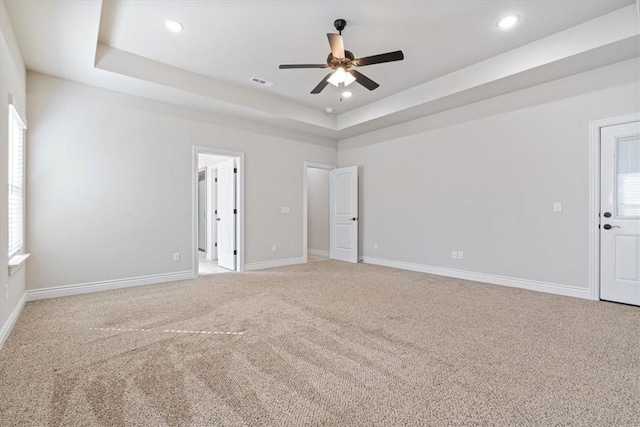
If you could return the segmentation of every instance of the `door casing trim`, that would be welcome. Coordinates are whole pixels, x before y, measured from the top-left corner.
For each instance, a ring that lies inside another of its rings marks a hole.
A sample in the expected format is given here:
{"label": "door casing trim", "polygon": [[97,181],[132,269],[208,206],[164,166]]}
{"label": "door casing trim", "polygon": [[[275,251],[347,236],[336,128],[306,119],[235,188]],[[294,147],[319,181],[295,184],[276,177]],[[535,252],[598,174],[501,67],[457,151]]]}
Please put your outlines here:
{"label": "door casing trim", "polygon": [[591,121],[589,125],[589,218],[588,222],[589,262],[589,274],[588,278],[591,300],[600,300],[600,232],[599,228],[600,220],[600,158],[601,136],[601,128],[640,121],[640,112],[628,115],[620,116],[604,119]]}

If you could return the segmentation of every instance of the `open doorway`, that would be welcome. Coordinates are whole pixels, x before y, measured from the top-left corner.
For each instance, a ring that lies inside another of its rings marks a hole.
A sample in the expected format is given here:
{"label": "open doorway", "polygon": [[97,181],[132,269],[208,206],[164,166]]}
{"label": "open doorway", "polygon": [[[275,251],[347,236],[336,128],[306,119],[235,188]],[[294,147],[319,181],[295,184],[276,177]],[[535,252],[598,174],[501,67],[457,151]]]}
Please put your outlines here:
{"label": "open doorway", "polygon": [[331,165],[303,162],[303,258],[304,262],[332,259],[354,263],[358,263],[358,237],[359,233],[358,202],[358,167],[354,165],[338,168]]}
{"label": "open doorway", "polygon": [[198,276],[235,271],[242,271],[243,264],[242,249],[242,231],[243,221],[242,208],[242,175],[243,154],[202,147],[194,147],[194,248],[194,277]]}
{"label": "open doorway", "polygon": [[304,218],[304,256],[305,262],[315,262],[329,260],[330,230],[330,172],[335,166],[304,162],[304,209],[305,213]]}

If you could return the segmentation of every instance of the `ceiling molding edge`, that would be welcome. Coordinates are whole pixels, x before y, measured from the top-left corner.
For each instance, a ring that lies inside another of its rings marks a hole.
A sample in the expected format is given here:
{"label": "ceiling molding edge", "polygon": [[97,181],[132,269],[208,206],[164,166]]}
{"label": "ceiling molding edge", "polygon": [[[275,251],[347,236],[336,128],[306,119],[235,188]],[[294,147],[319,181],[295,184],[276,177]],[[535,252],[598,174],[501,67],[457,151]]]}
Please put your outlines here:
{"label": "ceiling molding edge", "polygon": [[[545,67],[554,65],[572,57],[592,51],[602,51],[608,47],[615,50],[616,43],[639,36],[638,18],[635,12],[635,5],[631,5],[584,23],[472,65],[410,89],[342,114],[338,118],[338,131],[343,130],[431,103],[445,100],[449,97],[477,88],[535,70],[540,72]],[[572,73],[584,71],[577,68]],[[609,64],[602,62],[601,66]]]}

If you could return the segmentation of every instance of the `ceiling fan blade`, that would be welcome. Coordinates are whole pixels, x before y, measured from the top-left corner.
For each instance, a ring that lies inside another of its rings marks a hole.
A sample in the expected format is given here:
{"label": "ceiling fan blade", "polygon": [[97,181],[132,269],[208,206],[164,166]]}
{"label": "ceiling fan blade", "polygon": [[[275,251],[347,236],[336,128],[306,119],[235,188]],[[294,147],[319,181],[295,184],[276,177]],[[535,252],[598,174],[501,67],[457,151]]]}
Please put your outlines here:
{"label": "ceiling fan blade", "polygon": [[329,84],[328,79],[333,73],[328,73],[320,82],[311,92],[311,94],[318,94]]}
{"label": "ceiling fan blade", "polygon": [[337,59],[341,59],[345,58],[345,53],[343,41],[343,37],[338,34],[328,33],[327,35],[331,49],[333,57]]}
{"label": "ceiling fan blade", "polygon": [[350,70],[349,72],[354,76],[357,82],[366,88],[371,91],[374,90],[379,87],[379,84],[370,79],[361,73],[355,70]]}
{"label": "ceiling fan blade", "polygon": [[283,65],[279,65],[279,69],[292,69],[321,68],[326,68],[329,66],[326,64],[281,64]]}
{"label": "ceiling fan blade", "polygon": [[351,63],[356,66],[363,66],[376,64],[397,61],[403,60],[404,58],[403,51],[397,51],[376,55],[356,59]]}

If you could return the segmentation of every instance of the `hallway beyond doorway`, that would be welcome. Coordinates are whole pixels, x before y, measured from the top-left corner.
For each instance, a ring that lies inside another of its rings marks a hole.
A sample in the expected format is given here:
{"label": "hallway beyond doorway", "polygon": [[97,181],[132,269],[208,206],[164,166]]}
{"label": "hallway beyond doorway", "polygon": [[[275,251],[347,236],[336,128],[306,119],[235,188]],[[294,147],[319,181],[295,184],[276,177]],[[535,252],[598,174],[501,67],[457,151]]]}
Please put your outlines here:
{"label": "hallway beyond doorway", "polygon": [[217,260],[207,260],[204,252],[200,251],[199,254],[199,275],[208,275],[215,274],[232,272],[232,271],[219,266]]}

